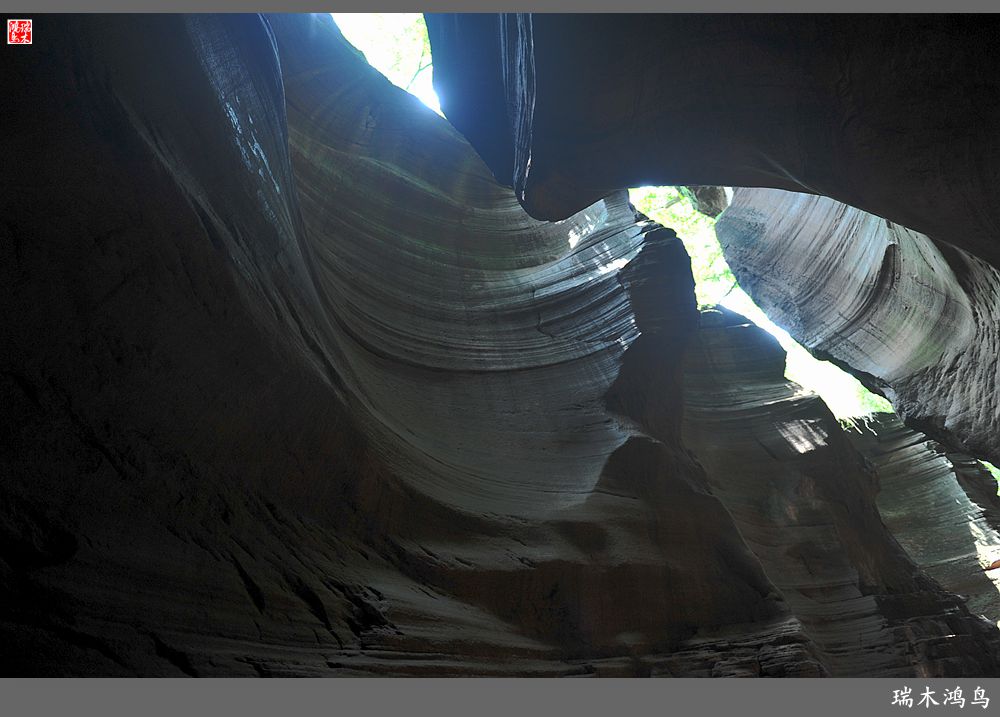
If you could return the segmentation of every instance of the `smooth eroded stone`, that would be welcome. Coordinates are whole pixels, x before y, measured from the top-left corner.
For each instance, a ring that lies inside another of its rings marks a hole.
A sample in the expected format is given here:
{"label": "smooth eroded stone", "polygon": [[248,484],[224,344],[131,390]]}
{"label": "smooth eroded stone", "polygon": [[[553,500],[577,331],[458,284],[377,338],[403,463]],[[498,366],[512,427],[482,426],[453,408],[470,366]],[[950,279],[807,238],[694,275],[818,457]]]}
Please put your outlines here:
{"label": "smooth eroded stone", "polygon": [[622,192],[554,225],[530,218],[450,125],[368,67],[326,16],[115,16],[39,17],[39,34],[52,38],[0,70],[0,89],[25,99],[5,118],[0,183],[3,312],[0,570],[5,673],[42,675],[595,674],[794,674],[807,640],[680,438],[681,361],[698,321],[689,261],[675,234],[632,212]]}
{"label": "smooth eroded stone", "polygon": [[767,314],[815,355],[833,361],[856,375],[869,388],[886,396],[907,423],[955,449],[1000,461],[997,320],[1000,315],[1000,274],[996,269],[956,247],[827,198],[775,190],[737,189],[731,204],[715,225],[724,254],[741,285]]}
{"label": "smooth eroded stone", "polygon": [[972,613],[982,615],[995,624],[1000,619],[1000,575],[983,569],[1000,557],[1000,536],[997,509],[1000,505],[996,481],[982,464],[966,455],[947,451],[943,446],[904,426],[898,417],[891,414],[879,414],[871,419],[859,421],[855,430],[848,431],[849,439],[873,465],[877,473],[879,488],[877,504],[886,526],[916,563],[946,589],[963,597]]}
{"label": "smooth eroded stone", "polygon": [[[1000,658],[993,626],[971,613],[1000,599],[996,587],[978,573],[982,590],[966,609],[952,581],[939,586],[919,569],[937,577],[941,571],[923,554],[899,548],[900,526],[913,526],[910,536],[918,531],[928,505],[894,494],[881,501],[882,463],[873,467],[865,452],[858,450],[819,397],[783,377],[785,354],[773,336],[732,311],[719,308],[702,313],[702,326],[687,358],[684,440],[705,468],[713,492],[730,511],[745,540],[791,609],[812,644],[816,661],[828,674],[919,674],[943,676],[989,668]],[[980,647],[959,657],[951,648],[951,639],[960,634]],[[900,478],[920,484],[924,476],[918,471],[899,471]],[[881,507],[892,504],[896,521],[883,523]],[[945,520],[934,523],[943,536],[955,528]]]}
{"label": "smooth eroded stone", "polygon": [[984,15],[795,14],[537,14],[427,14],[427,24],[435,60],[434,83],[445,113],[478,150],[501,182],[512,185],[530,215],[552,220],[563,219],[617,189],[649,185],[694,185],[766,187],[826,195],[964,248],[1000,266],[992,195],[1000,180],[1000,91],[1000,17]]}

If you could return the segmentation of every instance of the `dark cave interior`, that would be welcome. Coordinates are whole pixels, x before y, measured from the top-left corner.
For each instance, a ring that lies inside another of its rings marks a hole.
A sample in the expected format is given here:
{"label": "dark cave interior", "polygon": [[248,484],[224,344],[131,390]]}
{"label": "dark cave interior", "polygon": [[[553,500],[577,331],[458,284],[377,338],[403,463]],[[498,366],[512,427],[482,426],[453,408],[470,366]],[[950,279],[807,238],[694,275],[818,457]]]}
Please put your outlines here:
{"label": "dark cave interior", "polygon": [[[6,104],[0,138],[0,303],[0,662],[3,676],[988,676],[1000,674],[1000,577],[987,569],[1000,555],[1000,498],[984,460],[1000,464],[1000,243],[991,193],[1000,177],[1000,17],[956,15],[426,15],[442,118],[371,68],[326,14],[129,15],[39,15],[34,22],[50,41],[8,50],[0,85]],[[785,377],[785,351],[772,335],[728,307],[698,307],[690,259],[677,232],[637,211],[626,189],[648,185],[685,186],[711,212],[726,261],[752,300],[813,354],[847,371],[894,408],[856,430],[845,429],[821,398]],[[737,188],[717,207],[718,187]]]}

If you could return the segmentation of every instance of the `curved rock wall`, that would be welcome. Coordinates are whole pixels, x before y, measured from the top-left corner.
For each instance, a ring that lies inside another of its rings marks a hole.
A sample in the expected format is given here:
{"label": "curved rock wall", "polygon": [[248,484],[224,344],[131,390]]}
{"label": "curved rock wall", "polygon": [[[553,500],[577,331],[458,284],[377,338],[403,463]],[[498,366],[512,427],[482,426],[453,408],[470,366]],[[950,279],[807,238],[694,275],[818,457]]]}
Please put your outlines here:
{"label": "curved rock wall", "polygon": [[995,480],[979,462],[965,455],[947,451],[939,444],[904,426],[897,416],[883,414],[859,424],[857,430],[848,432],[849,439],[873,465],[878,475],[878,508],[885,524],[916,563],[948,590],[963,597],[971,611],[996,623],[1000,617],[1000,594],[997,589],[998,578],[994,572],[982,570],[1000,556],[1000,536],[996,510],[1000,505]]}
{"label": "curved rock wall", "polygon": [[485,158],[500,181],[514,186],[530,215],[559,220],[621,187],[692,184],[767,187],[826,195],[962,247],[997,265],[997,220],[989,197],[1000,176],[1000,144],[993,129],[1000,119],[998,19],[988,15],[810,14],[572,14],[538,13],[479,17],[465,14],[428,14],[427,24],[435,61],[434,82],[445,113]]}
{"label": "curved rock wall", "polygon": [[831,199],[775,190],[737,189],[731,204],[715,225],[725,255],[741,285],[770,316],[813,353],[848,368],[871,389],[884,394],[907,422],[955,448],[999,461],[996,332],[1000,272],[962,250]]}
{"label": "curved rock wall", "polygon": [[[788,614],[722,506],[705,488],[704,475],[679,444],[679,359],[695,318],[692,279],[677,237],[635,216],[621,195],[554,226],[529,219],[448,125],[376,74],[346,45],[328,17],[184,16],[51,17],[38,24],[55,41],[3,71],[3,90],[24,97],[4,133],[5,179],[4,343],[3,564],[7,672],[18,674],[311,674],[328,671],[557,673],[596,670],[566,660],[609,659],[627,674],[650,672],[637,656],[673,649],[703,627],[753,623],[764,633]],[[643,374],[652,361],[661,369],[653,403]],[[729,647],[696,648],[705,661]]]}
{"label": "curved rock wall", "polygon": [[[773,523],[795,555],[775,557],[752,514],[775,517],[756,492],[757,473],[727,475],[724,431],[698,408],[727,402],[734,381],[754,396],[774,393],[776,416],[788,408],[788,385],[769,381],[781,356],[706,341],[699,329],[689,260],[676,234],[637,214],[617,192],[554,224],[531,219],[452,127],[369,68],[325,16],[115,16],[38,17],[39,34],[51,38],[0,69],[0,92],[22,98],[5,118],[0,173],[0,301],[6,317],[0,339],[0,637],[5,674],[282,675],[359,674],[653,675],[984,674],[996,671],[998,634],[917,570],[885,536],[863,471],[831,476],[826,452],[783,475],[824,482],[822,500],[786,496],[789,486],[772,485],[774,500],[823,516],[825,540],[813,545],[801,525]],[[731,378],[705,380],[684,356],[737,355]],[[923,650],[915,632],[945,630],[963,637],[948,650]],[[855,648],[844,635],[860,624],[872,640]],[[817,554],[831,563],[809,579],[801,572]],[[840,490],[851,499],[847,512],[828,496]],[[809,589],[831,605],[809,604]]]}
{"label": "curved rock wall", "polygon": [[[1000,146],[992,129],[1000,118],[996,19],[983,16],[831,15],[514,15],[485,20],[459,15],[428,15],[431,44],[439,56],[434,78],[446,112],[533,216],[557,220],[619,187],[655,184],[699,184],[771,188],[819,195],[792,201],[772,191],[758,208],[793,250],[769,249],[767,261],[731,248],[728,259],[740,281],[767,285],[757,302],[802,342],[865,375],[870,388],[886,393],[911,424],[958,449],[998,460],[995,313],[998,220],[990,197],[1000,166]],[[796,218],[770,215],[778,202]],[[508,123],[498,127],[496,107],[505,107]],[[882,281],[883,288],[859,290],[859,283]],[[926,249],[927,236],[933,237],[937,250]]]}
{"label": "curved rock wall", "polygon": [[[896,473],[885,461],[875,465],[852,444],[821,399],[784,378],[784,352],[773,337],[735,313],[723,309],[703,312],[698,340],[687,358],[685,442],[705,466],[712,489],[733,516],[741,532],[815,647],[818,660],[830,674],[910,674],[916,665],[919,673],[945,675],[988,669],[996,655],[977,665],[969,656],[991,654],[992,625],[969,613],[959,600],[926,577],[918,567],[926,565],[930,575],[942,575],[942,566],[915,548],[920,522],[911,513],[921,502],[885,488],[896,477],[923,486],[923,472],[942,468],[925,455]],[[983,578],[977,562],[961,551],[953,560],[957,571],[974,572],[972,580],[944,582],[950,590],[977,584],[976,611],[997,601],[996,586]],[[933,512],[922,521],[923,539],[939,542],[955,533],[955,525]],[[952,639],[957,633],[981,646],[977,650],[956,649]],[[902,534],[906,537],[901,548],[896,539]],[[893,520],[881,520],[888,509]]]}

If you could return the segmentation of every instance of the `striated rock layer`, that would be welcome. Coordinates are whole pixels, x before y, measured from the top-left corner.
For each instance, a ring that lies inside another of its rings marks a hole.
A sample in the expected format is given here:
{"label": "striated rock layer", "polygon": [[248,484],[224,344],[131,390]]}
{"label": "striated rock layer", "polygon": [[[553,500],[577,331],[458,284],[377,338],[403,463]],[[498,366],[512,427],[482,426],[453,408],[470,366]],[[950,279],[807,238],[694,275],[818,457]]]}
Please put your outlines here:
{"label": "striated rock layer", "polygon": [[966,455],[949,451],[939,444],[904,426],[897,416],[883,414],[860,424],[857,430],[848,432],[849,439],[871,463],[877,472],[879,488],[877,504],[884,523],[915,562],[944,587],[964,598],[970,610],[994,622],[1000,621],[1000,593],[997,589],[998,579],[995,573],[982,571],[1000,557],[1000,536],[997,510],[1000,504],[995,481],[983,465]]}
{"label": "striated rock layer", "polygon": [[741,285],[770,316],[813,353],[843,365],[871,389],[888,397],[896,411],[911,425],[956,449],[995,461],[1000,460],[997,319],[1000,315],[1000,272],[968,252],[831,199],[775,190],[737,189],[731,204],[715,225],[725,255]]}
{"label": "striated rock layer", "polygon": [[[992,641],[993,625],[968,612],[962,602],[925,575],[943,576],[939,565],[914,546],[921,527],[925,541],[952,534],[955,528],[940,514],[925,515],[920,528],[909,511],[920,510],[920,502],[885,488],[896,475],[924,486],[922,471],[943,468],[922,456],[904,471],[883,462],[876,467],[854,446],[821,399],[784,378],[784,353],[774,337],[735,313],[722,309],[703,313],[697,342],[688,357],[684,438],[705,466],[713,491],[726,506],[769,577],[780,590],[815,647],[820,661],[831,674],[911,674],[915,666],[923,673],[946,675],[988,669],[996,654]],[[975,573],[981,583],[974,609],[994,613],[998,592],[976,563],[961,552],[953,559],[958,570]],[[971,587],[972,583],[944,582],[949,590]],[[881,521],[885,510],[894,510],[893,520]],[[896,540],[904,532],[903,551]]]}
{"label": "striated rock layer", "polygon": [[[820,540],[803,523],[778,521],[754,488],[760,474],[726,471],[729,429],[698,408],[727,403],[735,380],[753,397],[776,390],[778,422],[792,389],[767,383],[781,356],[738,348],[729,377],[706,377],[684,357],[732,354],[700,329],[688,257],[674,233],[637,214],[619,191],[554,224],[531,219],[452,127],[368,67],[326,16],[112,16],[38,17],[39,35],[50,37],[0,69],[0,92],[23,100],[10,108],[0,140],[0,252],[0,344],[0,662],[5,675],[591,674],[643,675],[990,674],[1000,669],[1000,633],[922,573],[886,535],[867,473],[830,470],[830,462],[855,455],[813,399],[806,417],[838,442],[767,489],[791,511],[812,509]],[[782,498],[801,474],[818,485],[816,501]],[[767,530],[776,530],[789,555],[772,552]],[[806,567],[816,555],[831,563],[813,574]]]}
{"label": "striated rock layer", "polygon": [[761,187],[818,195],[793,199],[778,192],[747,192],[724,224],[727,232],[727,261],[763,309],[810,349],[850,367],[871,388],[887,395],[908,423],[959,450],[1000,462],[995,334],[999,223],[991,192],[1000,180],[1000,148],[994,128],[1000,123],[1000,35],[997,17],[949,15],[602,15],[504,14],[490,16],[428,15],[428,27],[435,58],[435,84],[445,112],[534,217],[559,220],[619,187],[655,184]]}
{"label": "striated rock layer", "polygon": [[[46,18],[41,29],[60,39],[3,73],[4,90],[27,99],[13,114],[4,140],[6,229],[4,360],[4,632],[9,673],[297,673],[356,669],[406,673],[588,671],[565,660],[625,656],[625,672],[645,672],[632,655],[670,649],[702,628],[747,624],[764,633],[787,614],[722,505],[707,492],[700,467],[680,448],[676,430],[679,354],[695,320],[692,280],[678,239],[649,222],[637,223],[623,196],[601,202],[563,224],[530,220],[447,124],[365,66],[326,17],[115,17]],[[649,405],[643,375],[653,350],[675,357],[657,379],[657,405]],[[661,440],[647,435],[662,402]]]}

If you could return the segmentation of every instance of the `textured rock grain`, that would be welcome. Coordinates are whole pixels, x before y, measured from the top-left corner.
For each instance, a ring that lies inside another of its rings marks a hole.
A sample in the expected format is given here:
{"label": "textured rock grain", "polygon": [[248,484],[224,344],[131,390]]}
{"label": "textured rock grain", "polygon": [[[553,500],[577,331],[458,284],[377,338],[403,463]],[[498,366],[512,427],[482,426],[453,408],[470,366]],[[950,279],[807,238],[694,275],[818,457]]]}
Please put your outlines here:
{"label": "textured rock grain", "polygon": [[[732,514],[740,530],[816,648],[819,662],[831,674],[920,674],[946,676],[990,668],[997,655],[991,645],[992,626],[967,611],[959,599],[926,578],[919,566],[926,566],[932,575],[940,574],[924,553],[903,552],[891,531],[920,532],[910,511],[920,504],[893,493],[876,507],[880,476],[847,437],[820,398],[784,378],[784,352],[771,335],[724,308],[703,313],[698,339],[688,358],[684,438],[705,467],[712,489]],[[985,661],[977,664],[949,641],[956,634],[980,644]],[[896,504],[898,520],[883,524],[879,506]],[[979,599],[996,602],[997,589],[986,579]],[[950,536],[953,527],[936,515],[938,533]],[[922,474],[915,470],[899,474],[920,483]],[[979,568],[966,563],[964,570]]]}
{"label": "textured rock grain", "polygon": [[[996,672],[998,633],[921,573],[887,538],[863,471],[832,475],[824,451],[803,461],[750,445],[754,465],[784,470],[765,495],[753,492],[759,474],[724,475],[725,452],[707,437],[723,431],[698,410],[731,399],[727,381],[701,382],[685,421],[686,351],[733,353],[699,332],[690,262],[676,234],[633,212],[623,191],[609,194],[557,223],[532,220],[452,126],[370,69],[325,15],[61,16],[37,17],[40,42],[0,69],[0,92],[23,99],[9,109],[0,142],[0,308],[0,600],[0,660],[7,675],[647,675],[986,674]],[[783,381],[767,384],[780,359],[741,350],[731,367],[753,396],[773,390],[784,426],[799,407]],[[762,495],[821,518],[817,545],[798,522],[778,523]],[[801,474],[829,493],[786,496]],[[813,399],[805,416],[832,437],[835,429]],[[769,548],[769,530],[793,552],[781,557]],[[779,430],[764,437],[778,446],[796,445]],[[830,563],[805,576],[814,554]],[[840,438],[834,457],[854,456]]]}
{"label": "textured rock grain", "polygon": [[963,597],[971,611],[995,623],[1000,619],[1000,594],[995,573],[982,570],[1000,557],[1000,538],[997,508],[1000,504],[995,480],[979,462],[966,455],[947,451],[943,446],[904,426],[897,416],[883,414],[861,424],[847,435],[877,471],[879,488],[877,506],[887,527],[915,562],[946,589]]}
{"label": "textured rock grain", "polygon": [[[672,233],[634,215],[621,194],[556,225],[530,220],[449,125],[369,69],[323,16],[50,16],[38,28],[59,41],[34,50],[0,75],[4,91],[23,96],[4,133],[4,252],[4,355],[3,548],[5,669],[12,674],[316,674],[328,672],[538,674],[594,671],[579,660],[625,660],[617,671],[648,673],[639,657],[680,648],[700,630],[781,631],[788,612],[678,438],[680,356],[695,319],[692,279],[681,244]],[[727,658],[731,643],[698,641],[703,670]],[[643,372],[656,363],[661,391],[651,405]]]}
{"label": "textured rock grain", "polygon": [[997,345],[997,318],[1000,314],[1000,272],[965,251],[876,216],[826,198],[776,190],[737,189],[731,205],[715,225],[725,255],[741,285],[774,320],[813,353],[846,367],[871,389],[888,397],[896,410],[908,423],[956,449],[1000,461]]}

